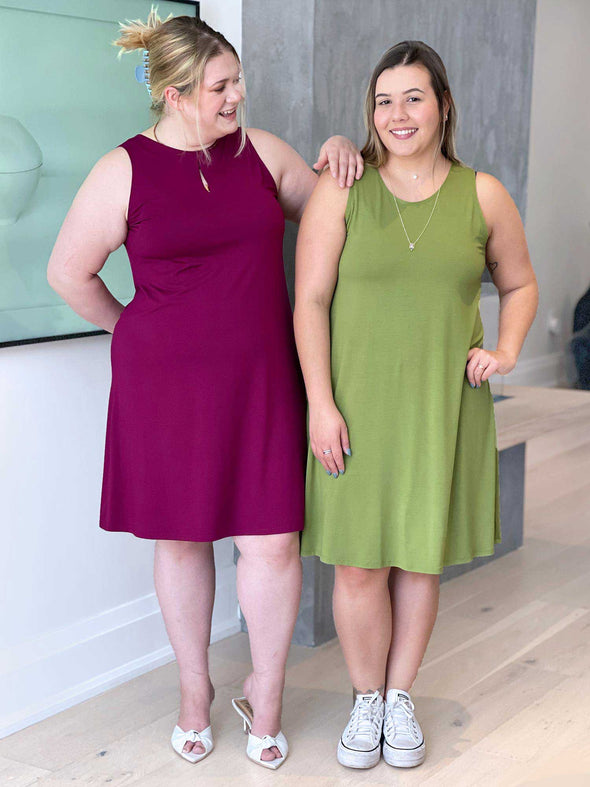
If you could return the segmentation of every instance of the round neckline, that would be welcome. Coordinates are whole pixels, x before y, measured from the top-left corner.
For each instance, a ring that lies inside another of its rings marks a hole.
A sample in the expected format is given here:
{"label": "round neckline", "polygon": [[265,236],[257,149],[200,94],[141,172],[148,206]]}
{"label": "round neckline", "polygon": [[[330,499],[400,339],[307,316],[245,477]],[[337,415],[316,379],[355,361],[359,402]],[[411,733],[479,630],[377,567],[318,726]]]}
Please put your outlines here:
{"label": "round neckline", "polygon": [[205,148],[201,148],[192,150],[188,150],[174,147],[161,142],[152,138],[141,132],[137,136],[149,141],[161,148],[172,151],[176,153],[184,153],[195,154],[204,153],[211,150],[217,146],[218,142],[226,136],[231,136],[231,134],[226,135],[215,140],[212,144]]}
{"label": "round neckline", "polygon": [[447,183],[455,165],[452,161],[451,166],[440,187],[428,197],[422,200],[412,201],[405,200],[393,194],[393,193],[387,186],[378,168],[375,168],[378,177],[383,187],[390,196],[392,200],[396,199],[398,203],[402,203],[406,205],[419,205],[424,204],[436,198],[437,193],[441,192]]}

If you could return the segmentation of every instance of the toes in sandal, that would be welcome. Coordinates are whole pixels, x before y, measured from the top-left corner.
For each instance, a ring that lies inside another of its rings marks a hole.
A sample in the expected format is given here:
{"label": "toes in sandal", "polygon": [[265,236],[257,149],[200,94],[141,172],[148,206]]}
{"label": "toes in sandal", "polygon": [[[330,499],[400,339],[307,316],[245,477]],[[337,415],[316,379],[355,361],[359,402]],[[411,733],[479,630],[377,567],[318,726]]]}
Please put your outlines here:
{"label": "toes in sandal", "polygon": [[[183,731],[177,724],[173,731],[171,739],[171,744],[174,750],[184,759],[191,763],[195,763],[201,760],[209,754],[214,747],[211,726],[200,732],[195,730]],[[201,743],[204,748],[204,752],[184,751],[185,743]]]}
{"label": "toes in sandal", "polygon": [[[244,696],[240,698],[232,699],[232,705],[243,721],[244,729],[244,733],[248,733],[248,740],[246,752],[248,757],[255,763],[267,768],[275,770],[281,766],[285,760],[288,754],[288,744],[284,735],[281,731],[275,736],[266,735],[261,738],[251,733],[251,729],[253,721],[253,712],[250,703]],[[262,752],[275,746],[280,753],[281,757],[267,761],[262,759]]]}

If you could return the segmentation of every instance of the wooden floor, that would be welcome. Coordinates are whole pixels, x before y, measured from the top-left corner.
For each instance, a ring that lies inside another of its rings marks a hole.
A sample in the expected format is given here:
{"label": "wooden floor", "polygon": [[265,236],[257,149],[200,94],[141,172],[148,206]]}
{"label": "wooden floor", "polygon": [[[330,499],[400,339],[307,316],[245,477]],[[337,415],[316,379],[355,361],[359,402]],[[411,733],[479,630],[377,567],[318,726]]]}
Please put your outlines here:
{"label": "wooden floor", "polygon": [[211,650],[212,675],[218,694],[212,711],[216,748],[211,756],[193,767],[176,756],[168,743],[177,712],[176,665],[170,664],[0,741],[0,784],[4,787],[36,785],[140,785],[144,787],[264,784],[310,786],[367,784],[485,787],[533,786],[573,787],[590,785],[590,420],[554,435],[531,440],[527,453],[526,539],[524,548],[443,585],[439,619],[413,694],[427,741],[427,759],[421,767],[405,772],[382,763],[370,771],[351,771],[339,766],[335,758],[336,743],[349,713],[350,689],[339,647],[335,641],[317,649],[294,647],[290,658],[285,701],[284,726],[292,751],[285,765],[275,774],[247,761],[239,721],[230,706],[230,698],[241,694],[241,681],[247,673],[249,657],[245,635],[237,635],[214,645]]}

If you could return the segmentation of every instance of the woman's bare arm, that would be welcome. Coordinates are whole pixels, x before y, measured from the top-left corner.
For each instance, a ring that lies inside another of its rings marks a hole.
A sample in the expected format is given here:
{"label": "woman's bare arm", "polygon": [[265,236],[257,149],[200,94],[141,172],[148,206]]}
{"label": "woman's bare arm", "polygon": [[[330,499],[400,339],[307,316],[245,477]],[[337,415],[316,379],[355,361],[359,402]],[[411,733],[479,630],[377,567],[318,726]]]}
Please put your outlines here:
{"label": "woman's bare arm", "polygon": [[[271,173],[277,186],[279,200],[286,218],[297,223],[301,220],[304,208],[317,182],[317,177],[299,154],[289,145],[271,133],[258,129],[248,129],[248,135],[257,152]],[[355,177],[360,178],[364,166],[357,148],[346,137],[331,137],[322,147],[317,164],[323,166],[328,165],[335,180],[339,182],[341,187],[352,185]]]}
{"label": "woman's bare arm", "polygon": [[116,148],[99,160],[82,185],[75,198],[61,228],[49,261],[47,276],[49,283],[70,306],[83,318],[111,333],[124,307],[113,297],[98,274],[110,254],[124,243],[127,233],[127,210],[131,185],[131,165],[128,154],[121,148]]}
{"label": "woman's bare arm", "polygon": [[[347,236],[344,218],[349,189],[342,190],[328,172],[321,175],[305,211],[298,234],[296,261],[295,307],[294,319],[296,340],[309,402],[311,447],[317,459],[334,475],[344,472],[343,452],[350,453],[350,447],[346,425],[334,402],[331,381],[329,312],[338,274],[339,259]],[[322,453],[329,448],[330,454]]]}
{"label": "woman's bare arm", "polygon": [[[497,350],[490,352],[474,348],[468,353],[467,376],[470,383],[477,387],[495,373],[506,374],[514,368],[529,329],[534,319],[538,303],[538,287],[529,255],[523,226],[517,208],[505,187],[494,177],[485,173],[478,173],[476,179],[477,194],[488,229],[489,234],[486,250],[486,264],[500,296],[500,317]],[[485,368],[478,367],[481,362]]]}

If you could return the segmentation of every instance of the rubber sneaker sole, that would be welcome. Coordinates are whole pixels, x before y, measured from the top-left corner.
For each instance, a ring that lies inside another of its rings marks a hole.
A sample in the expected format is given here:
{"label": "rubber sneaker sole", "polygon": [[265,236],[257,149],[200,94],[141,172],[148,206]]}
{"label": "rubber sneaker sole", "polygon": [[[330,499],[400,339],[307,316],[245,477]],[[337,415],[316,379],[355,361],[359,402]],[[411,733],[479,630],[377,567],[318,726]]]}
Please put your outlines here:
{"label": "rubber sneaker sole", "polygon": [[390,746],[384,740],[383,747],[383,757],[386,763],[394,767],[408,768],[420,765],[425,760],[426,751],[424,742],[418,747],[414,749],[397,749]]}
{"label": "rubber sneaker sole", "polygon": [[338,746],[337,753],[338,762],[345,767],[361,769],[366,769],[374,767],[380,761],[381,751],[380,745],[377,745],[375,749],[368,751],[360,751],[347,748],[340,739]]}

